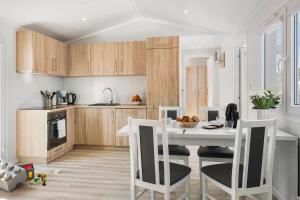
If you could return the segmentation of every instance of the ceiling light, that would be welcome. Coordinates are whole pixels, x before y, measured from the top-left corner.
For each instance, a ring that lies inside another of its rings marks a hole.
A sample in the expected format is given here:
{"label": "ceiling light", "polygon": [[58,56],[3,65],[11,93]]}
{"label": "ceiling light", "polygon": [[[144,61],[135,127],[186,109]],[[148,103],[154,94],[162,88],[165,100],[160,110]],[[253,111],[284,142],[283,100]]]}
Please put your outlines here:
{"label": "ceiling light", "polygon": [[84,17],[80,19],[84,22],[88,20],[86,19],[88,18]]}
{"label": "ceiling light", "polygon": [[189,12],[186,8],[184,11],[184,14],[188,14]]}
{"label": "ceiling light", "polygon": [[202,39],[201,42],[206,42],[206,40],[204,39]]}

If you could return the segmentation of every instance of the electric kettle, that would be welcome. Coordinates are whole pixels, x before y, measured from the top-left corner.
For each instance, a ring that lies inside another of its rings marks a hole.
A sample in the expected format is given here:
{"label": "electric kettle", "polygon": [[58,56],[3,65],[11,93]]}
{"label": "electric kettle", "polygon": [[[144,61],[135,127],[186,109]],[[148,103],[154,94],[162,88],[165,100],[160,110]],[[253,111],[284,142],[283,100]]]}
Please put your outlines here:
{"label": "electric kettle", "polygon": [[67,96],[67,103],[71,105],[75,104],[76,98],[76,94],[72,93],[68,93]]}

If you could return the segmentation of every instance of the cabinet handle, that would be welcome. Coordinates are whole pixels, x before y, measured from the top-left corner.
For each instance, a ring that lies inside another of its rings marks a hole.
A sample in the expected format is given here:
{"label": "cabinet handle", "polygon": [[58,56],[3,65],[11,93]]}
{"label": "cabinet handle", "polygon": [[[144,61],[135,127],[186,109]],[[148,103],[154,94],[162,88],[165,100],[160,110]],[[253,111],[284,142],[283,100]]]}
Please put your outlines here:
{"label": "cabinet handle", "polygon": [[124,71],[123,70],[123,61],[121,59],[120,63],[121,61],[120,68],[120,72]]}
{"label": "cabinet handle", "polygon": [[54,59],[52,57],[51,61],[52,67],[52,71],[55,71],[54,64]]}
{"label": "cabinet handle", "polygon": [[57,73],[57,59],[55,57],[55,70]]}
{"label": "cabinet handle", "polygon": [[117,75],[118,71],[118,63],[116,59],[115,64],[115,72]]}

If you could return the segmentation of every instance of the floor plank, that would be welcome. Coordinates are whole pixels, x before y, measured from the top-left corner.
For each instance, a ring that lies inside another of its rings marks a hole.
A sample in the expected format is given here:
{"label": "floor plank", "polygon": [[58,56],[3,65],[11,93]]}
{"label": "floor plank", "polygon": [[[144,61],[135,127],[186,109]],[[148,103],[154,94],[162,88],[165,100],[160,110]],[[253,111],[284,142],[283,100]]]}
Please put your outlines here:
{"label": "floor plank", "polygon": [[[36,166],[36,171],[39,172],[47,173],[48,177],[47,186],[35,185],[31,185],[27,183],[20,185],[14,192],[8,193],[0,190],[0,200],[4,199],[11,200],[98,200],[123,200],[130,199],[129,193],[130,183],[129,177],[130,167],[129,152],[125,151],[99,150],[88,150],[76,149],[47,165],[42,165]],[[198,161],[196,153],[196,149],[192,148],[192,153],[190,161],[190,164],[192,168],[191,183],[191,199],[194,200],[199,199],[199,182]],[[209,193],[217,199],[222,200],[229,199],[229,196],[215,187],[209,185]],[[179,190],[172,194],[172,199],[175,199],[182,194],[183,188],[179,188]],[[149,194],[146,193],[142,199],[149,199]],[[163,199],[161,195],[157,194],[157,199]]]}

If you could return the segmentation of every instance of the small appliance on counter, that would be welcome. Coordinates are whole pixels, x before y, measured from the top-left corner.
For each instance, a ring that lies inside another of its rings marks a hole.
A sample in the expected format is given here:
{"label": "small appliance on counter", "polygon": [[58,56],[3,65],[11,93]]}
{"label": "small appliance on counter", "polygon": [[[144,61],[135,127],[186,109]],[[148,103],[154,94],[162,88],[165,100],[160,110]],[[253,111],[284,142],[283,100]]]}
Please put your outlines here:
{"label": "small appliance on counter", "polygon": [[56,92],[50,92],[46,90],[47,91],[43,91],[41,90],[40,92],[43,99],[43,103],[44,107],[51,107],[53,104],[52,105],[53,101],[54,96],[55,98]]}
{"label": "small appliance on counter", "polygon": [[67,100],[67,103],[70,105],[74,105],[77,97],[76,94],[72,93],[67,93],[67,98],[66,96]]}
{"label": "small appliance on counter", "polygon": [[237,105],[233,103],[231,103],[227,105],[226,110],[226,114],[225,112],[226,117],[226,121],[232,121],[234,122],[233,127],[234,128],[238,127],[237,126],[237,122],[239,118],[239,112],[237,110]]}
{"label": "small appliance on counter", "polygon": [[64,105],[68,104],[67,97],[68,92],[66,91],[62,91],[62,90],[58,92],[59,94],[57,98],[58,98],[58,104],[63,105]]}

